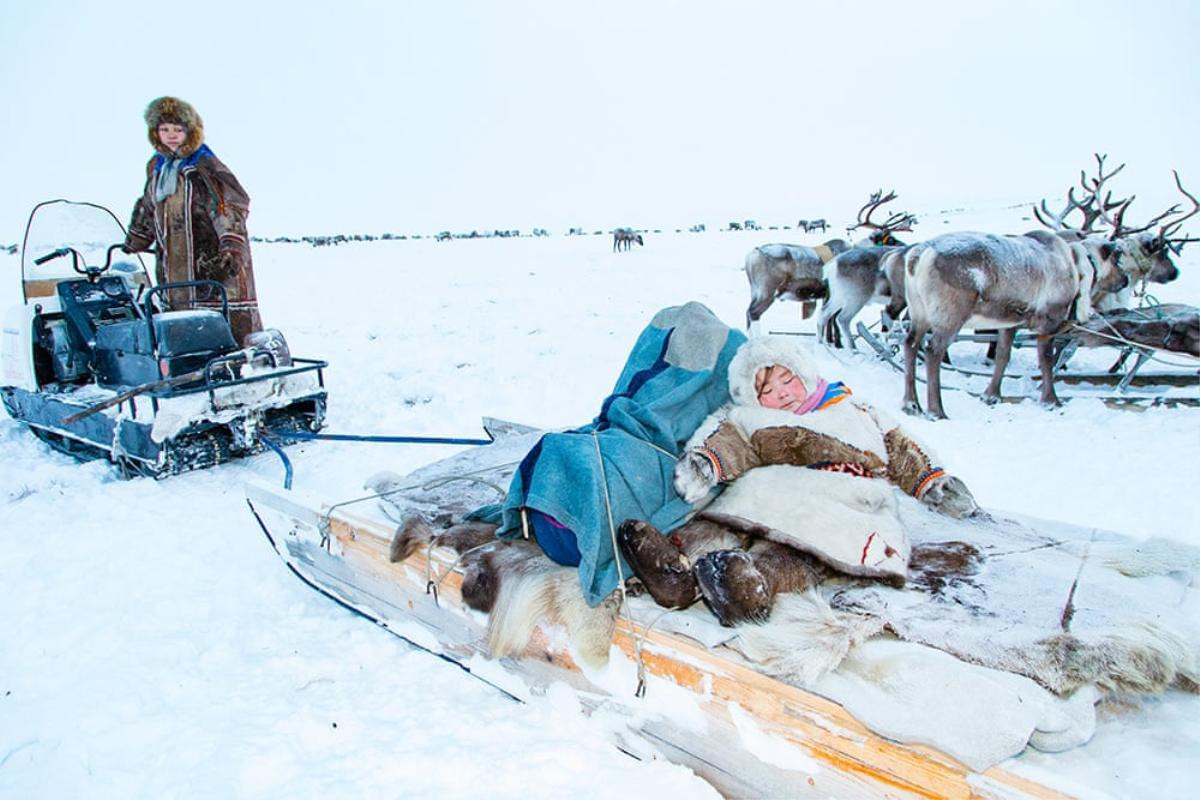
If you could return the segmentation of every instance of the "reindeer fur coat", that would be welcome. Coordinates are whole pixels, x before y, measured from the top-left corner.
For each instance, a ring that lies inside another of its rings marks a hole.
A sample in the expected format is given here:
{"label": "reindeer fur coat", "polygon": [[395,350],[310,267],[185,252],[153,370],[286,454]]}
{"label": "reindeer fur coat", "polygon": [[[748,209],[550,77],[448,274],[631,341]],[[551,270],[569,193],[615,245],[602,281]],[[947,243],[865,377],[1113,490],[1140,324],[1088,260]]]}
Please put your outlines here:
{"label": "reindeer fur coat", "polygon": [[[730,366],[729,379],[733,403],[718,411],[702,424],[688,444],[712,453],[725,489],[702,510],[705,517],[739,528],[757,527],[764,536],[812,554],[843,573],[860,576],[904,578],[911,549],[897,510],[896,487],[908,495],[920,496],[930,476],[942,474],[933,455],[880,411],[847,395],[831,406],[800,415],[759,405],[754,376],[763,366],[785,365],[811,389],[820,380],[811,356],[789,339],[766,336],[753,339],[741,348]],[[840,470],[849,464],[854,473],[829,469],[834,465]]]}
{"label": "reindeer fur coat", "polygon": [[[157,259],[156,278],[158,283],[211,279],[223,284],[227,294],[234,337],[240,345],[247,333],[261,329],[246,223],[250,198],[230,169],[204,144],[203,122],[193,107],[177,98],[165,97],[152,101],[145,111],[149,140],[157,153],[147,162],[144,192],[134,204],[125,248],[133,252],[155,250]],[[220,300],[193,289],[170,291],[168,299],[173,308],[220,307]],[[187,130],[186,138],[176,153],[169,150],[159,138],[157,128],[162,123],[180,124]],[[176,170],[175,191],[159,200],[157,188],[164,170]]]}

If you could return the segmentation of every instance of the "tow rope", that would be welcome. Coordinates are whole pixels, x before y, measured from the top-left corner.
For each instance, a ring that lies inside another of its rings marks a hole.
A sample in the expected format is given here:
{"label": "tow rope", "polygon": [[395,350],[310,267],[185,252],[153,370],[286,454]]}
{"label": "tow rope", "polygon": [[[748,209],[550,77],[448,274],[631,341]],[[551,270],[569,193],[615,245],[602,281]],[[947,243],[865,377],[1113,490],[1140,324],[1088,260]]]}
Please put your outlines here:
{"label": "tow rope", "polygon": [[281,459],[285,471],[283,488],[290,491],[292,487],[294,473],[292,463],[282,449],[281,442],[274,440],[321,440],[419,444],[467,445],[479,446],[492,444],[495,440],[490,436],[485,439],[456,437],[364,435],[344,434],[327,434],[288,430],[270,430],[270,436],[260,434],[259,439]]}
{"label": "tow rope", "polygon": [[395,443],[435,444],[490,445],[494,440],[490,437],[486,439],[450,437],[396,436],[311,433],[310,432],[290,431],[274,431],[276,435],[286,438],[300,440],[323,440]]}

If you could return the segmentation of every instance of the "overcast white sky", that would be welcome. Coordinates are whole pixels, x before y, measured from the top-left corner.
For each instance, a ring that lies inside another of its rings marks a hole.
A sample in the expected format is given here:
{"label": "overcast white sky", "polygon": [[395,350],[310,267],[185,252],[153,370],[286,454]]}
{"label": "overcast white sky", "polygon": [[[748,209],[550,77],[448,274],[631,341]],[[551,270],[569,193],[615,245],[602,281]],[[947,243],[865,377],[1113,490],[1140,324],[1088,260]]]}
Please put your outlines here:
{"label": "overcast white sky", "polygon": [[1176,199],[1169,170],[1179,168],[1188,187],[1200,189],[1200,160],[1196,156],[1200,4],[1186,0],[957,2],[928,0],[836,2],[592,2],[256,2],[220,0],[196,4],[49,1],[4,4],[0,27],[4,114],[0,120],[0,244],[19,240],[32,203],[57,195],[109,204],[123,221],[139,191],[148,150],[141,114],[148,99],[175,94],[196,105],[205,121],[209,144],[240,178],[253,198],[250,232],[261,235],[489,228],[663,226],[753,218],[764,224],[793,224],[798,217],[850,218],[872,189],[895,187],[909,210],[952,208],[969,198],[1013,202],[1063,193],[1097,150],[1129,165],[1114,188],[1139,195],[1131,217],[1146,218]]}

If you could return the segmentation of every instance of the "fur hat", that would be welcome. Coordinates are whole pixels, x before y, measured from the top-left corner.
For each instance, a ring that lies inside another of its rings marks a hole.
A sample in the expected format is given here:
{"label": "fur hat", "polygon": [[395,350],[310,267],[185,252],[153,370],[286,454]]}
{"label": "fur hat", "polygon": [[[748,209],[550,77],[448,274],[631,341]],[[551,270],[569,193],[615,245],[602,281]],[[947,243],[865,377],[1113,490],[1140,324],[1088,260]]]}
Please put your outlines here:
{"label": "fur hat", "polygon": [[186,157],[199,149],[204,139],[203,121],[192,105],[176,97],[164,96],[152,100],[145,109],[144,118],[148,128],[148,137],[155,150],[165,155],[174,155],[160,141],[157,131],[158,126],[165,123],[171,123],[183,126],[187,131],[187,135],[177,154]]}
{"label": "fur hat", "polygon": [[738,405],[759,405],[755,382],[756,373],[762,368],[773,365],[784,366],[800,378],[807,390],[811,391],[820,378],[815,360],[808,349],[790,337],[770,336],[751,337],[741,346],[731,361],[728,374],[730,391],[734,403]]}

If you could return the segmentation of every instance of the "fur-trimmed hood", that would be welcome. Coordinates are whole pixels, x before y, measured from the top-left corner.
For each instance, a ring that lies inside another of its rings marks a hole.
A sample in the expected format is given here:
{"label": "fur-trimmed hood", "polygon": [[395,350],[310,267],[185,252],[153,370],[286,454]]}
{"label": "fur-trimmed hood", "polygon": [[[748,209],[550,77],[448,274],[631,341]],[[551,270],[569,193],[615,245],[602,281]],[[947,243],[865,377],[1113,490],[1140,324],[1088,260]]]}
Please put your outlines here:
{"label": "fur-trimmed hood", "polygon": [[763,336],[752,338],[742,345],[730,364],[728,374],[731,398],[736,405],[759,407],[754,377],[761,368],[773,365],[784,366],[801,379],[807,391],[811,392],[820,380],[819,372],[814,358],[808,349],[791,338],[778,336]]}
{"label": "fur-trimmed hood", "polygon": [[[158,153],[169,157],[177,155],[183,157],[189,156],[196,152],[204,142],[203,120],[192,105],[178,98],[169,96],[164,96],[152,100],[145,109],[144,118],[148,128],[148,139]],[[160,141],[157,130],[158,126],[164,123],[172,123],[181,125],[187,129],[187,135],[177,154],[173,153]]]}

